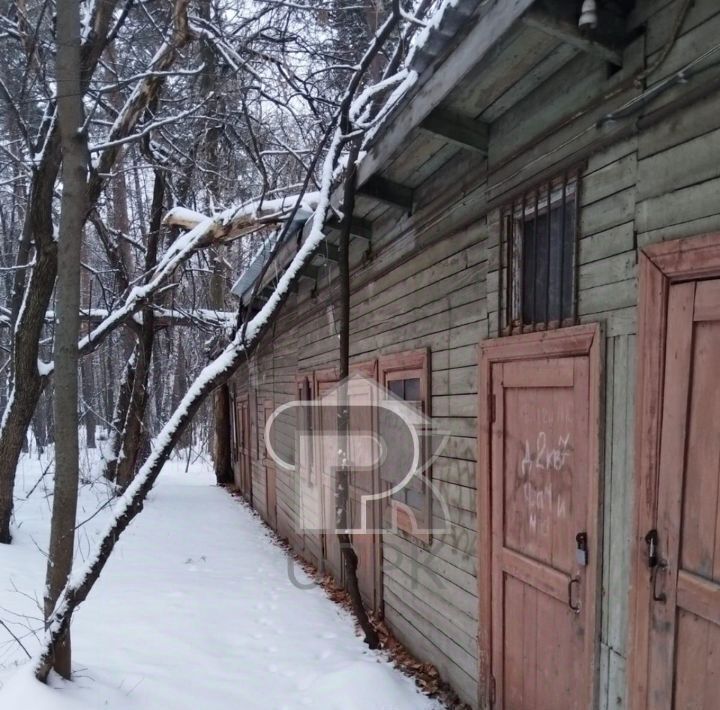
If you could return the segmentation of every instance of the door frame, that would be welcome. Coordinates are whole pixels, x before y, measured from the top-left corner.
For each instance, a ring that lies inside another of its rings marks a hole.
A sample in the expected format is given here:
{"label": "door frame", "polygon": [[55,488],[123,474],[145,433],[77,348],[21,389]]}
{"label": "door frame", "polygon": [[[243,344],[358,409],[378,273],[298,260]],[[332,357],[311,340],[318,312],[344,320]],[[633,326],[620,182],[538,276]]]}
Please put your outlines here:
{"label": "door frame", "polygon": [[478,347],[478,442],[477,489],[477,566],[479,607],[478,646],[479,680],[478,684],[479,704],[481,708],[491,707],[492,693],[492,467],[489,454],[491,441],[491,421],[490,417],[492,388],[491,373],[493,364],[537,357],[570,357],[587,355],[589,360],[590,408],[588,420],[590,430],[598,433],[588,441],[588,460],[591,473],[588,506],[589,511],[597,511],[587,532],[597,543],[597,564],[593,565],[587,576],[588,585],[596,589],[588,615],[587,639],[591,646],[589,653],[592,680],[588,707],[593,707],[597,697],[599,646],[601,576],[603,515],[601,473],[602,405],[602,328],[599,322],[553,330],[516,335],[481,341]]}
{"label": "door frame", "polygon": [[632,561],[630,588],[628,644],[629,674],[628,689],[630,710],[642,710],[647,706],[649,666],[649,641],[652,597],[644,536],[656,524],[666,348],[668,296],[671,284],[720,276],[720,232],[666,241],[647,247],[639,251],[637,381],[635,428],[635,492]]}

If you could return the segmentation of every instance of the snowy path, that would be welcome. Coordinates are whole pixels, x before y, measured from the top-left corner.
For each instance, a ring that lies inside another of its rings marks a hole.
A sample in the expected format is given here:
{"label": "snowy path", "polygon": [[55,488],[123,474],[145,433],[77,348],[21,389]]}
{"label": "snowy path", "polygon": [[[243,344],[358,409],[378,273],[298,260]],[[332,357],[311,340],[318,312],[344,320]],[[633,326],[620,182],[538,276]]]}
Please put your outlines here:
{"label": "snowy path", "polygon": [[[0,708],[31,707],[35,710],[118,708],[133,710],[220,710],[240,708],[409,709],[437,707],[417,691],[413,683],[368,649],[355,634],[351,619],[317,588],[299,589],[289,581],[287,555],[272,543],[256,517],[213,484],[207,472],[194,466],[187,475],[179,464],[167,466],[145,510],[124,536],[100,581],[76,617],[73,628],[75,683],[67,684],[54,677],[51,689],[31,681],[27,666],[7,669],[11,654],[20,659],[16,645],[11,649],[0,627],[0,684]],[[19,517],[28,520],[14,545],[0,551],[0,620],[13,620],[12,611],[38,615],[29,599],[12,590],[13,585],[40,598],[45,564],[31,537],[42,545],[47,538],[47,502],[38,496],[43,506],[22,504]],[[36,642],[30,636],[25,640],[31,653]]]}

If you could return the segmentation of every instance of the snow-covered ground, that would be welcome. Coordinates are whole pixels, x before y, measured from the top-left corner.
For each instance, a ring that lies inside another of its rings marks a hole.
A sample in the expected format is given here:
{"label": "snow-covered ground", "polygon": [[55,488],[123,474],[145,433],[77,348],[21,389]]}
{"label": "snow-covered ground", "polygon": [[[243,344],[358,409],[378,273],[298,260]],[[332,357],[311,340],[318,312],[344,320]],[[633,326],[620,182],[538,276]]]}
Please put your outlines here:
{"label": "snow-covered ground", "polygon": [[[77,614],[72,627],[74,679],[70,684],[53,675],[49,688],[34,681],[24,652],[0,623],[0,709],[71,710],[110,708],[134,710],[229,710],[237,708],[417,709],[438,707],[415,688],[414,682],[397,671],[379,654],[369,651],[356,634],[351,617],[327,599],[320,588],[300,589],[289,580],[287,555],[277,547],[253,513],[214,485],[207,464],[197,463],[185,471],[185,461],[167,464],[145,509],[124,535],[97,586]],[[15,542],[10,546],[0,546],[0,618],[33,655],[39,644],[31,630],[42,628],[41,609],[50,508],[50,476],[46,476],[27,499],[48,462],[24,457],[18,474]],[[84,556],[108,517],[109,506],[97,512],[110,498],[104,483],[97,481],[82,487],[78,521],[94,516],[80,528],[78,556]],[[296,568],[296,577],[307,582],[305,575]],[[97,470],[89,460],[85,468]]]}

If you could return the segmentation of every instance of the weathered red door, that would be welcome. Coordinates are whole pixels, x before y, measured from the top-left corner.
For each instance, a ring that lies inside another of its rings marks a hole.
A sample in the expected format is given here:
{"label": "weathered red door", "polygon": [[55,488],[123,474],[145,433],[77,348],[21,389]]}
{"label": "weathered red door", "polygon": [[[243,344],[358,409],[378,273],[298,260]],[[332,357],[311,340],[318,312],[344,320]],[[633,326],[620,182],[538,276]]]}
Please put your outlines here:
{"label": "weathered red door", "polygon": [[315,374],[315,398],[324,402],[331,406],[320,406],[315,409],[317,430],[320,435],[317,440],[318,446],[315,452],[318,482],[321,487],[321,512],[323,564],[338,583],[343,585],[344,579],[340,547],[336,531],[335,478],[332,469],[337,459],[337,445],[333,435],[337,430],[336,413],[332,406],[333,399],[331,394],[337,384],[335,371],[326,371]]}
{"label": "weathered red door", "polygon": [[363,600],[370,609],[379,609],[381,581],[380,573],[381,557],[381,540],[378,530],[380,526],[380,501],[366,500],[368,496],[380,490],[377,478],[379,472],[375,464],[376,452],[371,439],[377,423],[373,421],[374,399],[378,390],[375,384],[376,368],[374,363],[352,366],[350,374],[363,376],[350,378],[348,386],[348,395],[351,406],[350,413],[350,428],[352,433],[350,459],[358,465],[350,473],[350,502],[349,521],[353,530],[352,543],[358,558],[358,582]]}
{"label": "weathered red door", "polygon": [[[265,453],[263,463],[266,476],[266,500],[267,522],[273,529],[277,531],[277,497],[276,468],[273,460],[268,454],[267,447],[264,447]],[[266,401],[264,405],[264,422],[268,421],[272,414],[274,409],[272,401]]]}
{"label": "weathered red door", "polygon": [[248,394],[238,396],[236,403],[236,415],[235,419],[236,425],[237,466],[236,473],[236,484],[245,498],[251,502],[252,488],[250,449],[250,424],[249,401]]}
{"label": "weathered red door", "polygon": [[483,350],[489,398],[489,435],[486,439],[491,507],[490,555],[491,563],[490,617],[491,701],[504,710],[566,710],[590,708],[594,694],[597,633],[596,604],[600,548],[598,536],[597,401],[596,360],[596,331],[583,328],[495,341]]}
{"label": "weathered red door", "polygon": [[653,582],[649,635],[647,708],[711,710],[720,707],[720,279],[676,284],[669,287],[657,501],[657,563],[649,573]]}

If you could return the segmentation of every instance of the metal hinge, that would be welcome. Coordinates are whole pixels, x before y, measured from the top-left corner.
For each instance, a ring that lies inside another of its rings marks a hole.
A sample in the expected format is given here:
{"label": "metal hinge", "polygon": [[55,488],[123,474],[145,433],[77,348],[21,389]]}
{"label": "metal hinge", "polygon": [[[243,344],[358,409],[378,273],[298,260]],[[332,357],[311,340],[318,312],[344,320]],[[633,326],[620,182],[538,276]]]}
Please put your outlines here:
{"label": "metal hinge", "polygon": [[489,397],[488,408],[489,406],[490,419],[490,423],[494,423],[496,419],[496,395],[492,393]]}
{"label": "metal hinge", "polygon": [[490,707],[494,707],[496,702],[496,682],[495,677],[491,675],[490,680],[490,696],[489,701],[490,703]]}

